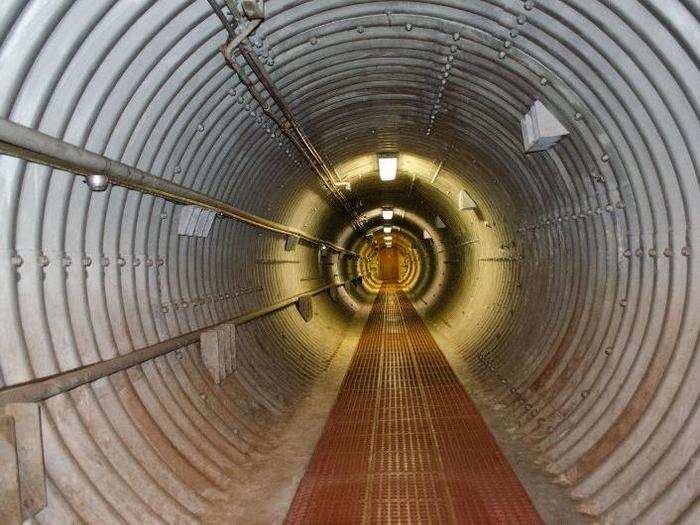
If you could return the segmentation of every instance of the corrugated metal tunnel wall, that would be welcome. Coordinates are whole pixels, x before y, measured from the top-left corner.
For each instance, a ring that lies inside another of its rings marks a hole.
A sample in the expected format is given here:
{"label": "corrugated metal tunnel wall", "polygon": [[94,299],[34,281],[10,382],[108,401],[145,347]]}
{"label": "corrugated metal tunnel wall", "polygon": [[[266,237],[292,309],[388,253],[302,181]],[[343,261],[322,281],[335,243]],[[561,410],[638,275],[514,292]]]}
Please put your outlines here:
{"label": "corrugated metal tunnel wall", "polygon": [[[380,224],[380,206],[395,205],[398,225],[417,241],[423,266],[410,295],[435,332],[459,348],[481,390],[507,407],[521,437],[590,513],[610,523],[700,522],[698,444],[700,285],[700,194],[698,186],[700,6],[696,0],[443,0],[425,1],[269,0],[265,19],[251,35],[252,47],[310,138],[352,191],[342,190],[368,226]],[[288,138],[262,110],[219,52],[228,34],[206,0],[3,0],[0,6],[0,114],[4,118],[350,250],[359,250],[364,240]],[[284,235],[217,215],[207,237],[177,235],[183,203],[116,185],[95,193],[74,173],[0,155],[0,380],[7,387],[121,355],[357,274],[359,263],[348,253],[327,261],[318,244],[304,242],[286,252]],[[368,296],[347,286],[336,303],[325,294],[314,296],[314,318],[307,324],[292,307],[246,323],[237,332],[238,371],[219,387],[209,379],[195,344],[51,398],[42,404],[48,505],[32,519],[40,523],[194,521],[218,504],[230,483],[244,483],[235,470],[241,458],[269,450],[271,424],[286,417],[333,357],[343,325]],[[520,120],[536,99],[542,101],[571,133],[547,152],[523,155]],[[389,148],[400,152],[399,179],[380,192],[375,153]],[[479,204],[477,212],[458,211],[457,198],[463,188]],[[266,94],[273,116],[282,113]]]}

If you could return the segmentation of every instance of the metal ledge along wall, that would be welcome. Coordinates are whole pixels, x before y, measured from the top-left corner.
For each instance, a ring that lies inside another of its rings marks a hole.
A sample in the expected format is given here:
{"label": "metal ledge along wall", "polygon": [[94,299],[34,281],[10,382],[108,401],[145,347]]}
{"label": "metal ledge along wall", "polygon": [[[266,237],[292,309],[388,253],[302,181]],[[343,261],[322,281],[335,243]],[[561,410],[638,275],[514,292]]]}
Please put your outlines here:
{"label": "metal ledge along wall", "polygon": [[[270,0],[263,20],[247,21],[236,1],[179,0],[4,0],[0,6],[0,381],[4,389],[130,355],[136,351],[279,304],[286,305],[236,328],[236,368],[218,387],[203,362],[197,338],[177,349],[40,402],[43,447],[31,446],[37,407],[3,405],[1,461],[16,461],[15,485],[26,488],[13,513],[42,522],[194,522],[223,499],[241,461],[250,453],[269,454],[273,424],[283,420],[329,364],[339,329],[369,296],[362,286],[343,286],[336,302],[324,293],[302,301],[307,323],[293,306],[307,292],[356,278],[366,249],[365,229],[381,225],[380,210],[389,203],[400,211],[395,221],[421,261],[408,294],[438,339],[455,346],[472,371],[476,389],[505,407],[521,438],[580,503],[580,510],[612,523],[700,522],[698,471],[699,319],[698,207],[700,10],[694,0],[445,0],[423,1]],[[568,134],[540,135],[542,150],[525,153],[521,122],[538,100]],[[182,207],[199,206],[217,213],[207,235],[177,235]],[[380,190],[375,154],[398,151],[398,177]],[[238,35],[246,50],[233,67],[219,49]],[[324,266],[323,249],[340,252],[336,265]],[[463,190],[476,204],[462,210],[456,203]],[[26,439],[27,449],[18,455],[15,439]]]}

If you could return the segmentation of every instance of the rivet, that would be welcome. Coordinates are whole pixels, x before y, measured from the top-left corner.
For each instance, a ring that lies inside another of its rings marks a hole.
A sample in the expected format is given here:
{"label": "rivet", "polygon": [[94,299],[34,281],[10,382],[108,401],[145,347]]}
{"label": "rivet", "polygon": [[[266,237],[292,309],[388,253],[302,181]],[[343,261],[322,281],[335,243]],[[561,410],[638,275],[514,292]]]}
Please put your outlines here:
{"label": "rivet", "polygon": [[657,252],[656,249],[652,248],[648,251],[649,256],[651,257],[655,257],[657,256]]}
{"label": "rivet", "polygon": [[604,162],[608,162],[609,160],[609,155],[606,153],[601,156],[601,161]]}
{"label": "rivet", "polygon": [[608,356],[612,354],[612,349],[611,347],[608,347],[604,350],[604,354]]}
{"label": "rivet", "polygon": [[457,53],[458,49],[459,48],[455,45],[452,45],[450,48],[450,52],[453,54]]}
{"label": "rivet", "polygon": [[453,62],[454,60],[454,56],[450,55],[449,54],[447,58],[448,62]]}
{"label": "rivet", "polygon": [[512,38],[516,38],[519,34],[519,30],[516,28],[514,28],[510,30],[509,35]]}
{"label": "rivet", "polygon": [[140,258],[136,257],[133,261],[132,263],[134,267],[136,267],[140,266],[141,262]]}
{"label": "rivet", "polygon": [[165,213],[161,213],[160,215],[160,219],[163,220],[167,219],[167,214]]}
{"label": "rivet", "polygon": [[669,247],[667,247],[663,252],[664,256],[669,257],[671,257],[673,253],[672,249]]}
{"label": "rivet", "polygon": [[[162,314],[163,313],[167,313],[169,310],[168,306],[164,304],[161,307]],[[179,354],[178,353],[178,358],[180,358]]]}
{"label": "rivet", "polygon": [[201,124],[198,124],[197,129],[198,132],[203,132],[205,128],[203,123],[199,123]]}
{"label": "rivet", "polygon": [[643,249],[639,248],[635,251],[635,255],[638,257],[642,257],[644,253]]}
{"label": "rivet", "polygon": [[606,210],[609,212],[611,212],[615,209],[614,208],[613,206],[609,204],[609,205],[606,206]]}
{"label": "rivet", "polygon": [[621,299],[619,304],[620,304],[621,307],[626,307],[628,303],[629,302],[625,299]]}
{"label": "rivet", "polygon": [[406,31],[410,31],[414,28],[413,27],[411,23],[407,23],[405,26]]}
{"label": "rivet", "polygon": [[632,253],[630,249],[628,249],[623,252],[624,257],[628,258],[631,257],[631,253]]}
{"label": "rivet", "polygon": [[454,41],[458,41],[460,38],[460,34],[457,32],[455,32],[452,36]]}
{"label": "rivet", "polygon": [[162,266],[164,263],[165,262],[163,258],[158,258],[156,262],[157,266]]}
{"label": "rivet", "polygon": [[504,41],[504,44],[503,44],[505,48],[510,48],[511,46],[511,41],[509,40]]}
{"label": "rivet", "polygon": [[521,15],[517,17],[517,22],[519,25],[523,25],[526,23],[527,19],[524,15]]}
{"label": "rivet", "polygon": [[154,263],[152,258],[148,257],[146,260],[146,266],[151,267],[152,267]]}
{"label": "rivet", "polygon": [[621,201],[620,201],[616,203],[616,207],[619,209],[623,209],[624,207],[624,203]]}
{"label": "rivet", "polygon": [[357,27],[357,31],[359,34],[363,34],[365,30],[364,26],[361,26],[361,25]]}
{"label": "rivet", "polygon": [[574,119],[578,121],[582,119],[582,114],[578,112],[574,114]]}
{"label": "rivet", "polygon": [[529,11],[533,9],[534,5],[534,2],[531,0],[527,0],[524,4],[524,8]]}
{"label": "rivet", "polygon": [[[310,39],[310,44],[312,45],[316,45],[318,41],[317,36],[316,38],[315,36]],[[359,26],[358,28],[358,32],[361,32]]]}
{"label": "rivet", "polygon": [[548,79],[546,78],[541,78],[540,83],[540,84],[544,86],[548,84]]}
{"label": "rivet", "polygon": [[270,58],[267,59],[267,62],[268,66],[273,66],[274,64],[274,59],[270,57]]}
{"label": "rivet", "polygon": [[498,55],[499,59],[504,59],[506,55],[507,54],[503,51],[500,51]]}
{"label": "rivet", "polygon": [[117,265],[121,267],[125,266],[126,262],[124,258],[120,256],[117,259]]}

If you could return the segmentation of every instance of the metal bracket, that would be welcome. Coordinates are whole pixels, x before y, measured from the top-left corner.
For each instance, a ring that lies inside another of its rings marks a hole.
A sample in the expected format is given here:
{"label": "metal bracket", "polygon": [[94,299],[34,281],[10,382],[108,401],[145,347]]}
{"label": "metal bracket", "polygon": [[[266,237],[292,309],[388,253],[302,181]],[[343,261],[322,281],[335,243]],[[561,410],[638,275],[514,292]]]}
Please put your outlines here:
{"label": "metal bracket", "polygon": [[295,250],[297,246],[300,238],[292,235],[287,235],[285,242],[285,251],[289,252]]}
{"label": "metal bracket", "polygon": [[310,322],[313,318],[314,313],[313,308],[313,301],[311,295],[304,295],[299,297],[296,303],[297,309],[305,322]]}
{"label": "metal bracket", "polygon": [[215,211],[192,205],[188,205],[181,208],[178,226],[178,235],[192,237],[200,237],[204,238],[208,236],[211,230],[216,215]]}
{"label": "metal bracket", "polygon": [[338,286],[334,284],[328,289],[329,295],[332,301],[334,302],[338,302],[339,300],[339,286]]}
{"label": "metal bracket", "polygon": [[203,332],[200,335],[200,349],[203,362],[207,370],[216,384],[220,384],[231,374],[237,369],[236,356],[236,329],[234,323],[225,323]]}
{"label": "metal bracket", "polygon": [[33,516],[46,506],[47,502],[40,411],[38,403],[14,403],[3,406],[3,413],[0,417],[0,523],[17,524]]}
{"label": "metal bracket", "polygon": [[247,17],[251,19],[265,19],[265,9],[264,0],[241,0],[241,4],[244,11]]}

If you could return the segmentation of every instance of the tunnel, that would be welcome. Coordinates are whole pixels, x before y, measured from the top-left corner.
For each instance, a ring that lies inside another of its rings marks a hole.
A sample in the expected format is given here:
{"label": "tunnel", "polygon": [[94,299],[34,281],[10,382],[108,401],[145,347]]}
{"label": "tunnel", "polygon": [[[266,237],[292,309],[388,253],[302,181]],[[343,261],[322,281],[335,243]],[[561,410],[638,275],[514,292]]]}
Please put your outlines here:
{"label": "tunnel", "polygon": [[[0,16],[0,523],[590,523],[635,524],[700,523],[699,330],[700,162],[700,3],[687,0],[1,0]],[[406,373],[392,384],[414,393],[412,410],[433,410],[431,381],[450,382],[439,422],[422,434],[395,430],[392,443],[404,451],[431,437],[447,497],[421,496],[431,472],[381,473],[376,459],[367,476],[338,474],[342,458],[370,458],[377,441],[354,441],[364,420],[339,413],[352,402],[368,413],[374,400],[350,382],[376,375],[369,362]],[[486,466],[452,478],[444,474],[460,456]],[[438,423],[445,427],[451,457],[441,448]]]}

